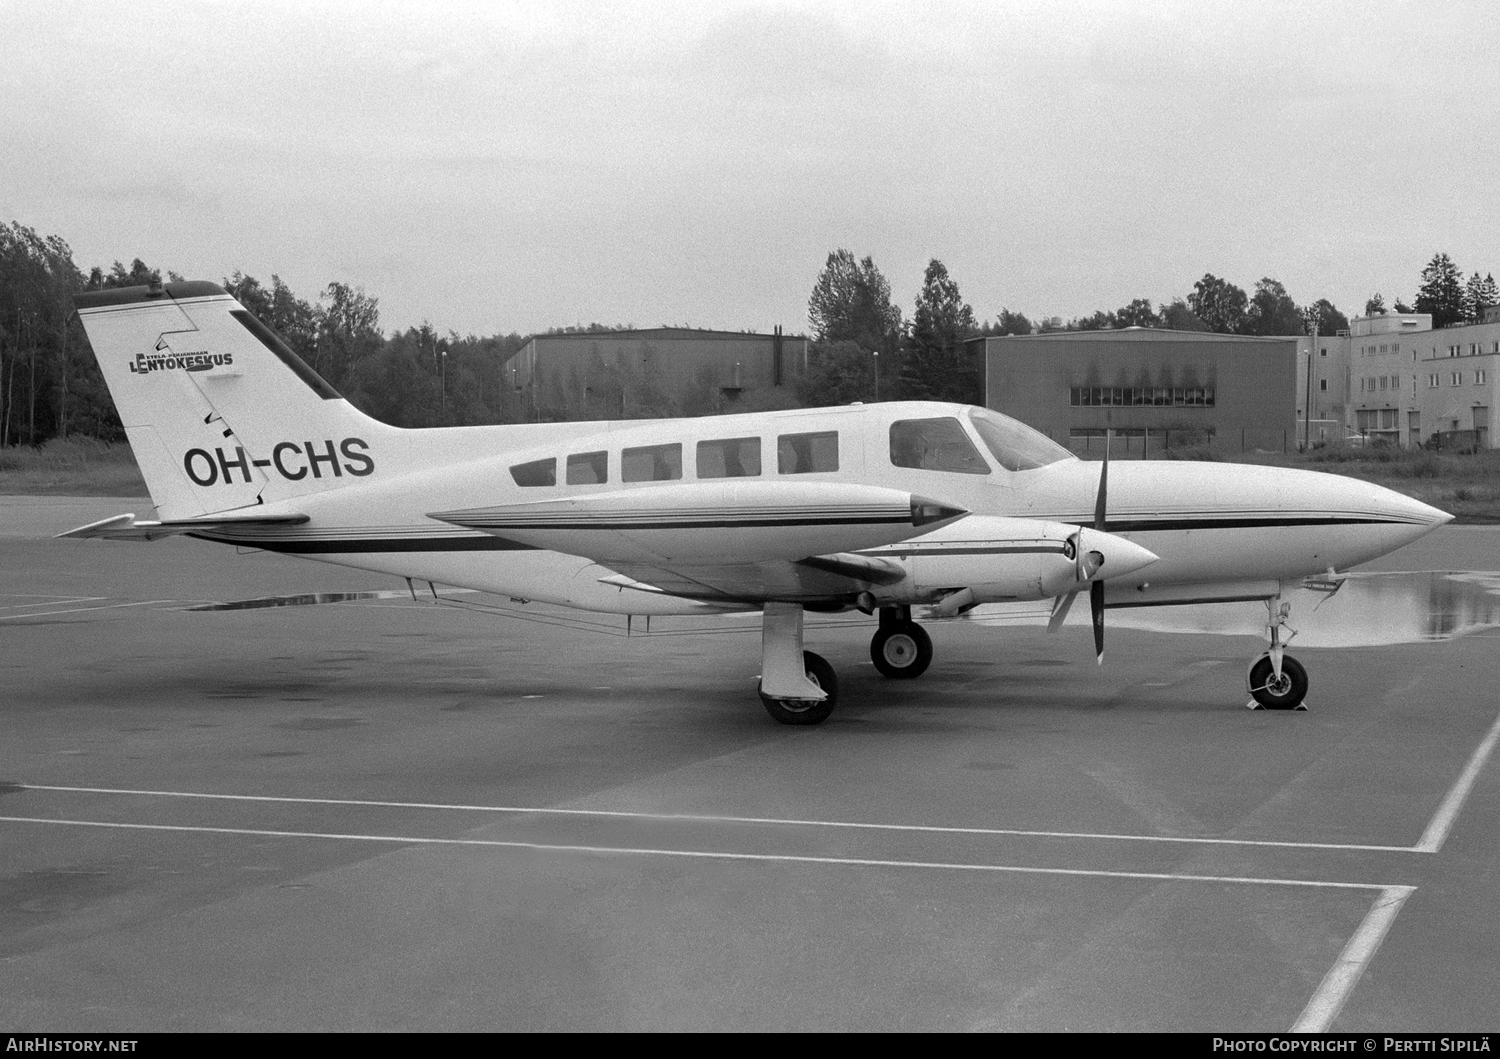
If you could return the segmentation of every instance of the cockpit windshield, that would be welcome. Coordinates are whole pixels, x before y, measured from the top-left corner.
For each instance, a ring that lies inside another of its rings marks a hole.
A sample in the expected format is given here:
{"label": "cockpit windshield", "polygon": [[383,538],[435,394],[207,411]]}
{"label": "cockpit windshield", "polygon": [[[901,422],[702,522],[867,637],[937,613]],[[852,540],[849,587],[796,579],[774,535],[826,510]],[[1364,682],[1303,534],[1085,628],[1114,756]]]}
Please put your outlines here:
{"label": "cockpit windshield", "polygon": [[985,409],[971,408],[967,413],[974,428],[1001,466],[1010,471],[1020,471],[1038,468],[1066,459],[1075,458],[1068,450],[1034,429],[1010,418]]}

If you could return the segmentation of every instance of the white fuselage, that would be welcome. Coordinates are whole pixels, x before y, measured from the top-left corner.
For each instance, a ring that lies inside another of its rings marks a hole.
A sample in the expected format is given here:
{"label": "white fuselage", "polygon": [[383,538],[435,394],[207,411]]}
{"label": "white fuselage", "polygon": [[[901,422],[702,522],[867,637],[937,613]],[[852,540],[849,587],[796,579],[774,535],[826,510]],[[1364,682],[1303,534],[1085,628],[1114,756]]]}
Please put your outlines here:
{"label": "white fuselage", "polygon": [[[734,482],[784,481],[878,487],[928,498],[982,516],[1005,516],[1092,527],[1102,465],[1055,452],[1028,469],[1006,470],[1009,454],[995,449],[976,430],[972,416],[998,416],[952,404],[899,403],[686,419],[413,431],[373,428],[357,450],[361,475],[338,488],[265,504],[265,515],[294,510],[311,516],[306,526],[215,536],[308,558],[506,595],[616,613],[702,613],[710,604],[622,587],[618,572],[585,557],[509,542],[500,531],[488,533],[428,517],[458,508],[501,507],[654,490],[658,495],[667,482],[725,482],[725,438],[745,444],[737,452],[756,453],[754,468],[734,460]],[[1109,606],[1272,596],[1279,583],[1358,564],[1389,552],[1449,520],[1445,513],[1379,486],[1328,474],[1240,464],[1115,460],[1109,466],[1105,529],[1156,553],[1157,563],[1108,582]],[[862,548],[859,555],[927,565],[925,583],[960,587],[982,548],[962,545],[986,540],[982,518],[968,518],[907,541]],[[982,461],[965,463],[939,453],[924,467],[895,452],[900,423],[956,420]],[[303,469],[297,452],[287,450],[267,474]]]}

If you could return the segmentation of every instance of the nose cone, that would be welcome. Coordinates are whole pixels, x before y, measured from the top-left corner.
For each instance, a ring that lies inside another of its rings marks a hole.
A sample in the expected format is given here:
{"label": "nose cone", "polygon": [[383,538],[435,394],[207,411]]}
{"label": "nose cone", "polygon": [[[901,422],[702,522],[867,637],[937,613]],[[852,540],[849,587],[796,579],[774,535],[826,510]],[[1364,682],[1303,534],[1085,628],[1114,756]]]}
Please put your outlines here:
{"label": "nose cone", "polygon": [[1093,580],[1105,580],[1131,573],[1157,562],[1159,557],[1149,550],[1121,537],[1098,531],[1085,531],[1084,544],[1089,551],[1098,553],[1104,558],[1098,565]]}
{"label": "nose cone", "polygon": [[1385,514],[1400,521],[1412,524],[1417,530],[1412,539],[1453,520],[1453,515],[1416,499],[1383,487],[1377,487],[1379,508]]}

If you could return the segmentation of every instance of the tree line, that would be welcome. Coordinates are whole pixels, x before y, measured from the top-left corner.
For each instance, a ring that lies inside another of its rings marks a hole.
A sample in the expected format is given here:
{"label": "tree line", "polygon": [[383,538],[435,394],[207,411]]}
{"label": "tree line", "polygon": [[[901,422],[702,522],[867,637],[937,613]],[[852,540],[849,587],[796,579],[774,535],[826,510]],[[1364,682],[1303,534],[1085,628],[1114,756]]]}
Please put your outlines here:
{"label": "tree line", "polygon": [[[808,318],[813,332],[809,374],[799,385],[800,395],[810,405],[886,399],[933,399],[983,403],[977,368],[963,352],[963,343],[975,337],[1147,327],[1256,336],[1332,335],[1350,329],[1349,319],[1326,297],[1299,306],[1279,280],[1264,276],[1250,292],[1208,272],[1184,295],[1156,305],[1142,296],[1113,311],[1103,310],[1065,321],[1059,317],[1031,318],[1005,307],[993,321],[978,322],[941,261],[930,261],[909,322],[891,301],[889,283],[869,256],[858,261],[846,248],[831,252],[809,298]],[[1446,253],[1438,253],[1423,271],[1414,311],[1433,314],[1433,327],[1482,321],[1486,307],[1500,304],[1500,294],[1491,275],[1472,274],[1466,283]],[[1366,316],[1387,311],[1378,293],[1365,304]],[[1413,311],[1398,299],[1395,311]]]}
{"label": "tree line", "polygon": [[[890,284],[871,259],[840,248],[830,254],[808,297],[809,368],[792,386],[771,394],[748,391],[736,402],[695,401],[668,364],[652,365],[647,378],[613,377],[627,367],[602,365],[573,402],[561,393],[547,403],[546,418],[628,418],[839,404],[857,400],[924,399],[981,402],[978,373],[963,344],[973,337],[1143,326],[1252,335],[1295,335],[1314,327],[1323,335],[1348,328],[1348,319],[1325,298],[1299,307],[1278,280],[1263,277],[1251,293],[1208,273],[1186,295],[1156,304],[1141,296],[1118,308],[1064,321],[1058,317],[1031,318],[1006,308],[992,321],[979,321],[941,260],[929,261],[909,319],[892,300]],[[519,422],[537,414],[510,383],[508,361],[527,341],[518,333],[478,336],[441,333],[429,323],[386,334],[380,327],[378,300],[343,282],[331,281],[309,302],[273,274],[268,285],[237,271],[221,284],[358,408],[380,420],[403,427]],[[72,303],[74,293],[162,282],[163,272],[139,260],[81,271],[66,241],[13,222],[0,226],[0,445],[32,445],[74,434],[121,441],[124,433]],[[1423,271],[1415,311],[1432,313],[1435,326],[1482,318],[1485,307],[1500,303],[1493,278],[1474,273],[1467,282],[1446,253],[1439,253]],[[547,334],[625,329],[591,324],[550,329]],[[1366,313],[1385,310],[1379,293],[1366,304]],[[183,278],[168,269],[169,282]]]}

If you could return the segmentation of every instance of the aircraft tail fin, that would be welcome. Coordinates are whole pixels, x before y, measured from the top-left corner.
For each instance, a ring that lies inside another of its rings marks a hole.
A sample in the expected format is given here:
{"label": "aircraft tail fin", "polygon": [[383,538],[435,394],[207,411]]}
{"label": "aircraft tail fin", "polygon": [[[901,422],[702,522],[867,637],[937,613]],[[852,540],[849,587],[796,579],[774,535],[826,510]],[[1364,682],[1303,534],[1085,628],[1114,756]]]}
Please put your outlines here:
{"label": "aircraft tail fin", "polygon": [[77,308],[161,520],[183,520],[278,501],[348,485],[374,472],[372,452],[376,439],[398,432],[356,410],[270,330],[217,284],[192,281],[87,292],[74,297]]}

